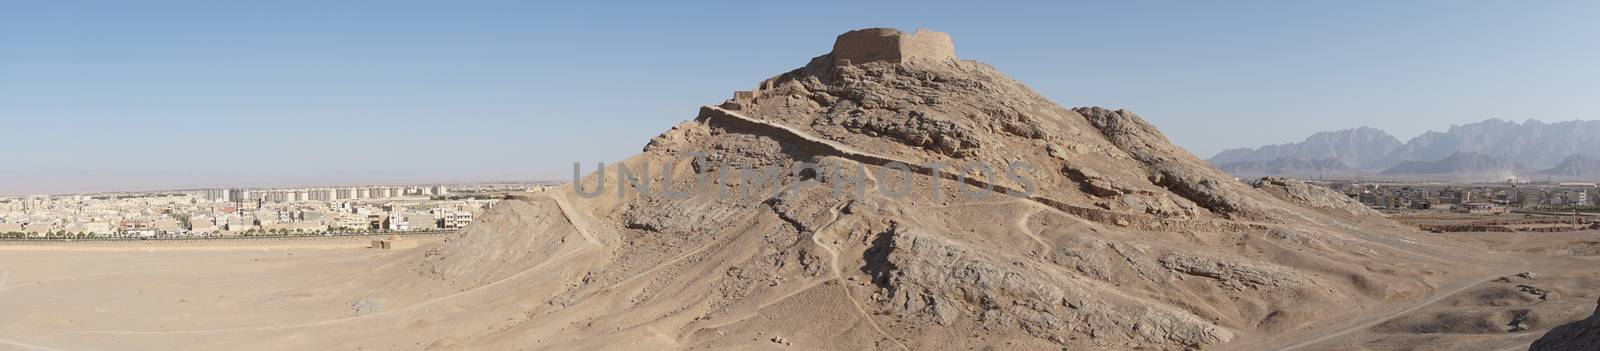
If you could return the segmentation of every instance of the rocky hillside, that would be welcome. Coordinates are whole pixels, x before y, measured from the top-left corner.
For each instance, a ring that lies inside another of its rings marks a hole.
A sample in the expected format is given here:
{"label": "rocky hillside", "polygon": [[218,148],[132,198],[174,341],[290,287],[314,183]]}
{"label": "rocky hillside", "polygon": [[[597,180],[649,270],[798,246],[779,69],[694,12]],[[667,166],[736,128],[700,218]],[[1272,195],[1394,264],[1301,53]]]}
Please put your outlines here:
{"label": "rocky hillside", "polygon": [[1600,160],[1580,154],[1572,154],[1564,159],[1557,165],[1549,169],[1539,172],[1543,175],[1560,178],[1577,179],[1595,179],[1600,178]]}
{"label": "rocky hillside", "polygon": [[1359,170],[1348,166],[1339,160],[1330,158],[1313,160],[1301,158],[1289,158],[1285,157],[1267,161],[1242,161],[1225,163],[1217,165],[1219,169],[1230,174],[1242,177],[1277,176],[1311,177],[1324,176],[1333,176],[1357,174]]}
{"label": "rocky hillside", "polygon": [[1597,306],[1593,315],[1586,319],[1569,323],[1555,328],[1533,343],[1528,351],[1587,351],[1600,350],[1600,305]]}
{"label": "rocky hillside", "polygon": [[1369,126],[1337,131],[1316,133],[1299,142],[1262,146],[1254,149],[1244,148],[1224,150],[1207,160],[1216,165],[1237,164],[1243,162],[1254,162],[1259,163],[1278,162],[1282,163],[1294,160],[1334,160],[1349,168],[1366,168],[1374,161],[1387,155],[1402,145],[1398,139],[1381,130]]}
{"label": "rocky hillside", "polygon": [[468,293],[485,286],[516,287],[517,294],[497,297],[491,304],[515,312],[471,336],[434,345],[459,348],[656,349],[1196,349],[1241,342],[1272,345],[1270,336],[1336,326],[1331,316],[1387,313],[1386,304],[1426,296],[1461,269],[1421,233],[1400,227],[1340,194],[1285,178],[1241,183],[1175,145],[1131,111],[1095,107],[1063,108],[986,64],[958,59],[948,34],[865,28],[840,35],[831,52],[733,95],[649,141],[641,153],[559,189],[529,195],[496,207],[483,220],[427,253],[416,269]]}
{"label": "rocky hillside", "polygon": [[1385,170],[1381,173],[1387,175],[1495,175],[1501,180],[1514,175],[1523,167],[1509,160],[1484,154],[1471,152],[1457,152],[1436,161],[1408,161]]}

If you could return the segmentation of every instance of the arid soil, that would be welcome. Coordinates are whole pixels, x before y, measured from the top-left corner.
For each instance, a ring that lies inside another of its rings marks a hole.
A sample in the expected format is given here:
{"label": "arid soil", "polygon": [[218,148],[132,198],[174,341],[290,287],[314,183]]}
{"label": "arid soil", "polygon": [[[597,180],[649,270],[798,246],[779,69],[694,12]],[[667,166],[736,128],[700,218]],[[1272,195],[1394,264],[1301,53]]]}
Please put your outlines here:
{"label": "arid soil", "polygon": [[[513,311],[540,308],[516,303],[517,286],[539,285],[535,281],[506,282],[460,291],[423,280],[389,286],[370,278],[390,269],[411,265],[410,258],[441,246],[427,241],[424,248],[396,251],[368,249],[365,239],[337,241],[309,240],[227,243],[86,243],[0,246],[0,312],[0,349],[43,350],[197,349],[280,349],[285,346],[343,349],[455,349],[473,345],[472,331],[451,339],[434,339],[438,327],[427,321],[449,319],[438,316],[498,311],[483,303],[458,304],[482,299],[495,303],[509,303]],[[1214,349],[1388,350],[1522,350],[1552,328],[1588,318],[1600,293],[1600,252],[1576,250],[1600,242],[1600,231],[1563,233],[1444,233],[1429,239],[1465,242],[1487,254],[1512,256],[1511,265],[1484,270],[1501,273],[1485,281],[1442,281],[1443,290],[1420,301],[1395,300],[1392,309],[1367,319],[1353,312],[1343,324],[1299,334],[1287,333],[1246,343],[1216,345]],[[845,290],[834,279],[775,283],[774,293],[758,304],[737,307],[737,315],[690,322],[699,329],[751,324],[747,333],[718,333],[740,337],[723,346],[780,349],[824,349],[785,314],[808,313],[829,305],[843,317],[858,313],[829,302]],[[976,203],[940,206],[934,209],[945,214],[992,206],[992,211],[1044,212],[1035,205]],[[587,343],[581,338],[563,338],[559,328],[551,328],[548,340],[533,340],[531,345],[504,344],[494,348],[535,348],[546,343],[559,349]],[[677,337],[646,330],[600,344],[626,340],[642,345],[660,345]],[[979,333],[973,338],[1021,348],[1025,340]],[[511,323],[522,318],[513,313],[501,320],[475,319],[484,326]],[[848,284],[869,281],[872,277],[840,270]],[[541,274],[510,272],[511,280],[537,280]],[[1015,225],[1045,229],[1042,219]],[[602,318],[605,311],[588,311],[590,318]],[[693,254],[671,257],[680,263]],[[534,265],[555,272],[563,269]]]}
{"label": "arid soil", "polygon": [[1501,268],[1505,275],[1477,283],[1437,301],[1336,340],[1321,344],[1307,350],[1528,350],[1531,343],[1555,327],[1587,318],[1596,311],[1596,299],[1600,297],[1600,251],[1593,250],[1600,242],[1600,232],[1590,231],[1551,233],[1525,232],[1510,233],[1492,232],[1434,234],[1446,240],[1455,240],[1484,247],[1483,254],[1504,255],[1516,258],[1515,264]]}
{"label": "arid soil", "polygon": [[[368,282],[362,277],[411,256],[412,252],[368,249],[370,237],[336,238],[217,241],[156,241],[44,243],[0,243],[0,345],[0,349],[88,350],[273,348],[270,344],[244,341],[232,346],[197,344],[185,337],[165,337],[165,332],[198,337],[208,335],[201,330],[233,333],[276,325],[354,317],[352,305],[366,298],[384,304],[416,300],[438,292],[438,286],[351,286],[352,282]],[[418,239],[435,246],[439,237]]]}

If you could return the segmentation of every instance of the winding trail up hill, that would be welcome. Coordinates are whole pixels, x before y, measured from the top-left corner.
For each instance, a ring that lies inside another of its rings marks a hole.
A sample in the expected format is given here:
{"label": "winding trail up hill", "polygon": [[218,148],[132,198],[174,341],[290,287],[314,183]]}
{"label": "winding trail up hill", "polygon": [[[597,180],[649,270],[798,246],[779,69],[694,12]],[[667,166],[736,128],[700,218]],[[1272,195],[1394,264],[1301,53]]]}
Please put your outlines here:
{"label": "winding trail up hill", "polygon": [[[1373,318],[1479,278],[1481,263],[1494,260],[1428,241],[1424,235],[1395,224],[1336,192],[1277,177],[1251,183],[1237,181],[1171,143],[1135,113],[1098,107],[1062,108],[993,68],[957,58],[950,37],[943,33],[869,28],[840,35],[832,51],[700,113],[649,141],[640,154],[585,176],[576,184],[507,201],[477,223],[413,261],[420,276],[462,290],[461,302],[437,305],[451,316],[494,310],[480,317],[430,317],[423,331],[446,322],[485,327],[478,332],[419,343],[443,348],[765,348],[780,345],[807,349],[1275,348],[1358,326],[1351,320]],[[747,187],[766,165],[779,170],[774,187],[754,193]]]}

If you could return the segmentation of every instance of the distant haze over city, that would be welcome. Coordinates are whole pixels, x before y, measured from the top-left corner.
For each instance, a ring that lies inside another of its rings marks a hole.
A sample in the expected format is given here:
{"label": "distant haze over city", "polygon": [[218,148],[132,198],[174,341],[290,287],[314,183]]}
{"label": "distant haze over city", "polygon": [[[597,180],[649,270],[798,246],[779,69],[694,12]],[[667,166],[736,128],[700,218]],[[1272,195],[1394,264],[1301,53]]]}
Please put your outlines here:
{"label": "distant haze over city", "polygon": [[1066,3],[972,8],[962,3],[816,3],[817,8],[849,7],[825,16],[793,11],[785,3],[730,6],[542,4],[494,1],[467,6],[330,4],[307,2],[235,3],[185,2],[131,3],[17,2],[0,5],[0,125],[13,146],[0,163],[0,194],[64,193],[182,188],[420,183],[565,179],[573,162],[611,162],[638,151],[649,138],[696,113],[696,102],[721,101],[729,91],[751,89],[749,78],[791,69],[828,48],[834,35],[865,24],[906,28],[936,28],[953,33],[962,58],[979,60],[1015,75],[1031,88],[1066,107],[1091,105],[1134,110],[1196,156],[1209,157],[1224,149],[1284,143],[1318,132],[1370,125],[1402,138],[1491,118],[1555,121],[1600,118],[1590,87],[1600,78],[1598,3],[1426,3],[1380,4],[1197,3],[1145,4]]}

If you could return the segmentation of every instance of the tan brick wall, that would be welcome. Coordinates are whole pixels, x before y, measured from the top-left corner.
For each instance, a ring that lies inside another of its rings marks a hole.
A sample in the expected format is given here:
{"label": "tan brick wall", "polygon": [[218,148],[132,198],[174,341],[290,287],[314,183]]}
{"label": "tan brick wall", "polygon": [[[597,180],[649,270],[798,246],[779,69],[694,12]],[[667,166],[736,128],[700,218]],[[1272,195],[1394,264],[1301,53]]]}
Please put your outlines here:
{"label": "tan brick wall", "polygon": [[953,44],[949,34],[934,31],[920,30],[913,33],[907,33],[891,28],[869,28],[844,33],[837,38],[831,55],[835,62],[848,61],[853,64],[881,61],[896,63],[904,63],[914,61],[956,60]]}

